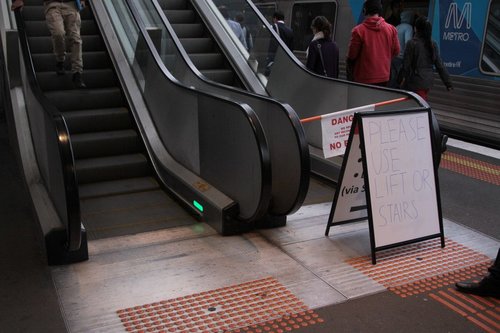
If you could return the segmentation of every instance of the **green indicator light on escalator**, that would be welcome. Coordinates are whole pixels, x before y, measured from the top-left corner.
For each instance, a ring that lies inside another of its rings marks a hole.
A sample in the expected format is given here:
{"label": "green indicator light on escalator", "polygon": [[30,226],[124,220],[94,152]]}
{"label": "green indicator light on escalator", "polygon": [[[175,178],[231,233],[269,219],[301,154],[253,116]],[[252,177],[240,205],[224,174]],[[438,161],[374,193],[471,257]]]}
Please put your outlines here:
{"label": "green indicator light on escalator", "polygon": [[195,200],[193,200],[193,204],[198,210],[202,212],[204,211],[204,207],[198,202]]}

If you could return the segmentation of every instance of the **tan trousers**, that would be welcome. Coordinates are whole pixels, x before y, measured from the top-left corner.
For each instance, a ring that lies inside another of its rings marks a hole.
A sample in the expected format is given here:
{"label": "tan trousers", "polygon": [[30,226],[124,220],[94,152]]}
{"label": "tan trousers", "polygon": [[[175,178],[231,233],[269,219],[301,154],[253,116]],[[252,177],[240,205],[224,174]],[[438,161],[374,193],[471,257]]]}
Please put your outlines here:
{"label": "tan trousers", "polygon": [[82,40],[80,35],[81,21],[80,15],[77,9],[74,1],[64,2],[57,2],[44,3],[45,15],[47,25],[52,37],[53,51],[56,57],[56,62],[64,62],[66,55],[66,50],[69,50],[71,63],[71,73],[83,72],[82,47]]}

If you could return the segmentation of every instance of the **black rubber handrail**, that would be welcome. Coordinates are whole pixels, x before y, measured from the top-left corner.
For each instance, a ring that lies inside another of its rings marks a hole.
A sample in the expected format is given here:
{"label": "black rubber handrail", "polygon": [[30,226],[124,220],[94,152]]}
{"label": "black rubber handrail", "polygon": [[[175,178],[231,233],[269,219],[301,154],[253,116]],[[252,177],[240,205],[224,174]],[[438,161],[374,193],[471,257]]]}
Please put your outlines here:
{"label": "black rubber handrail", "polygon": [[60,162],[62,169],[66,204],[67,224],[67,241],[65,245],[68,251],[75,251],[80,249],[82,240],[80,204],[78,186],[75,169],[74,155],[70,137],[66,122],[63,115],[60,112],[48,99],[44,94],[39,85],[36,76],[25,26],[24,17],[20,8],[15,11],[16,21],[22,53],[29,85],[34,95],[42,108],[53,121],[53,127],[56,132],[58,150],[61,158]]}

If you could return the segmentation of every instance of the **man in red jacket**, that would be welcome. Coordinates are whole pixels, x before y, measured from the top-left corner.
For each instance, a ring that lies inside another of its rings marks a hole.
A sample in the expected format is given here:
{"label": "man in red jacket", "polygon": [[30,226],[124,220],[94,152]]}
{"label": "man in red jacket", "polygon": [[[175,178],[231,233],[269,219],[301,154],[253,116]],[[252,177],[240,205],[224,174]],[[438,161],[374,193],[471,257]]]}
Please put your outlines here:
{"label": "man in red jacket", "polygon": [[400,47],[397,35],[397,31],[395,27],[387,23],[380,15],[382,9],[381,0],[366,0],[363,6],[363,13],[366,18],[362,23],[353,28],[349,45],[347,58],[348,76],[352,80],[357,82],[381,86],[386,86],[390,78],[390,66],[392,58],[398,55],[400,51]]}

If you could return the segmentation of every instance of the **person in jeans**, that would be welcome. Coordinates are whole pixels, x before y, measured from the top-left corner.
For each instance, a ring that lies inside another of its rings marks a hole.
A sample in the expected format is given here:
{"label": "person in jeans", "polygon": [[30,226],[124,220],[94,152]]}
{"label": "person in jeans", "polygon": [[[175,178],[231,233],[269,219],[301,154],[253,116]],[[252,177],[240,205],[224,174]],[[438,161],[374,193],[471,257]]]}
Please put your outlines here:
{"label": "person in jeans", "polygon": [[[68,45],[70,50],[71,71],[73,75],[72,79],[75,87],[82,88],[86,87],[82,77],[83,70],[82,49],[82,41],[80,33],[81,23],[80,8],[77,8],[77,1],[73,0],[48,0],[43,2],[46,22],[52,38],[53,51],[56,58],[56,71],[57,75],[65,75],[64,63],[66,58],[66,50]],[[12,4],[11,9],[16,10],[24,7],[24,0],[15,0]],[[81,7],[85,7],[85,0],[80,0]]]}

